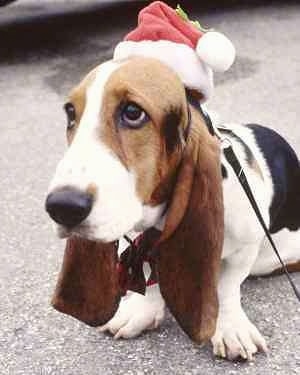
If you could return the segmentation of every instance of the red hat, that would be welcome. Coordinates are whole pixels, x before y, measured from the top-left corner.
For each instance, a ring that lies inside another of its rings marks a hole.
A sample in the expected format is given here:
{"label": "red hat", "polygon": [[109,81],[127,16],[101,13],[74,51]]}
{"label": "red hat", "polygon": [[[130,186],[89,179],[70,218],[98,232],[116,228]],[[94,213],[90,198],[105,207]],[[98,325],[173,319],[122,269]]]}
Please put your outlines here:
{"label": "red hat", "polygon": [[219,32],[203,30],[198,22],[191,22],[179,6],[176,11],[161,1],[155,1],[141,11],[138,17],[138,24],[137,28],[128,34],[123,41],[116,46],[114,53],[114,60],[122,59],[134,56],[140,56],[156,58],[164,63],[177,72],[186,87],[199,91],[202,95],[204,100],[208,99],[212,93],[213,85],[213,71],[226,71],[233,63],[235,56],[235,48],[228,38]]}

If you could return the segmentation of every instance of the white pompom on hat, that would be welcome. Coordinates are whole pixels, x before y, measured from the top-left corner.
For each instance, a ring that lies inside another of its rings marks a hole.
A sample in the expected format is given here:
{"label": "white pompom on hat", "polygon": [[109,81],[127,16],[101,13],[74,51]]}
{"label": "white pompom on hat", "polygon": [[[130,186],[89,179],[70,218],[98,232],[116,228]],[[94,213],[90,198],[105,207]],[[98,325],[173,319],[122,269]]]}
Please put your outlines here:
{"label": "white pompom on hat", "polygon": [[223,72],[229,69],[233,63],[235,58],[235,49],[233,45],[229,39],[223,34],[218,32],[213,31],[209,31],[204,34],[199,40],[196,47],[196,52],[200,59],[209,66],[215,71],[219,72]]}
{"label": "white pompom on hat", "polygon": [[140,56],[156,58],[163,62],[175,71],[179,76],[186,87],[198,91],[202,97],[202,101],[206,100],[211,96],[213,89],[213,71],[218,72],[223,72],[229,69],[233,63],[235,58],[235,49],[231,41],[224,34],[214,31],[209,31],[203,30],[198,22],[191,22],[179,6],[176,11],[161,1],[155,1],[141,11],[138,18],[138,26],[126,36],[124,40],[117,45],[114,52],[114,60],[122,59],[134,56]]}

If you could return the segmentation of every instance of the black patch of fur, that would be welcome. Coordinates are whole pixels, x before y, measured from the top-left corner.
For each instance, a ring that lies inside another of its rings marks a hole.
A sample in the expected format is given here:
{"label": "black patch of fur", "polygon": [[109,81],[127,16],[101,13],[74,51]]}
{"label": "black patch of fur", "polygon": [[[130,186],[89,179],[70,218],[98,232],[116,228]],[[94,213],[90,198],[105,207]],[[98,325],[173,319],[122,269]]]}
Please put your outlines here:
{"label": "black patch of fur", "polygon": [[221,167],[221,171],[223,179],[229,178],[228,177],[228,173],[226,168],[222,163]]}
{"label": "black patch of fur", "polygon": [[162,130],[163,136],[165,140],[166,148],[168,154],[171,154],[180,143],[180,138],[179,127],[181,120],[182,115],[181,110],[177,109],[172,109],[166,113],[163,123]]}
{"label": "black patch of fur", "polygon": [[270,210],[270,220],[271,218],[270,229],[271,233],[274,233],[285,227],[291,230],[296,230],[300,228],[300,166],[298,158],[295,152],[289,144],[278,133],[271,129],[255,124],[246,125],[252,130],[258,145],[266,161],[272,177],[274,193]]}

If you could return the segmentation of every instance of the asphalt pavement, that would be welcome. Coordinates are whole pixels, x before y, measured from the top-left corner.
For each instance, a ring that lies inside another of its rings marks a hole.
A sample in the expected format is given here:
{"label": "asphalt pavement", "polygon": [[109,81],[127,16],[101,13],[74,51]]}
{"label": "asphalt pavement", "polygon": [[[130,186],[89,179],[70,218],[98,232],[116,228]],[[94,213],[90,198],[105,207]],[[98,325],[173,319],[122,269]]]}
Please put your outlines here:
{"label": "asphalt pavement", "polygon": [[[136,22],[135,11],[144,2],[104,4],[94,1],[47,1],[20,0],[6,8],[0,8],[0,213],[0,375],[111,375],[122,374],[197,375],[216,374],[287,375],[300,374],[300,308],[284,276],[248,280],[243,287],[243,304],[252,321],[257,325],[269,343],[270,351],[268,355],[258,354],[254,363],[233,363],[213,358],[210,345],[200,348],[187,338],[170,315],[159,329],[133,340],[114,341],[110,336],[103,334],[53,310],[49,303],[56,281],[62,259],[64,243],[53,235],[50,221],[43,209],[46,190],[56,164],[66,148],[64,135],[66,122],[62,107],[69,89],[94,66],[111,56],[114,46]],[[225,121],[256,122],[268,125],[281,132],[300,154],[300,7],[299,3],[279,2],[261,6],[200,9],[193,2],[192,16],[205,24],[222,30],[233,40],[237,49],[237,60],[230,72],[216,78],[217,85],[214,97],[209,105]],[[300,274],[293,274],[294,280],[300,287]]]}

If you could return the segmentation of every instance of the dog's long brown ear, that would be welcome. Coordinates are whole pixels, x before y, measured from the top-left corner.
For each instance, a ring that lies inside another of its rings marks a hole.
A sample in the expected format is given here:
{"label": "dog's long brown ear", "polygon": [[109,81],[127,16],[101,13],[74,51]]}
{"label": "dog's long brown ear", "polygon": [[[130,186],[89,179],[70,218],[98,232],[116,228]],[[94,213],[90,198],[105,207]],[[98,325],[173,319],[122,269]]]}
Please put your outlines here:
{"label": "dog's long brown ear", "polygon": [[219,147],[216,140],[209,133],[200,116],[194,112],[192,130],[189,136],[182,163],[180,167],[173,195],[167,215],[164,230],[158,246],[158,268],[160,289],[170,310],[182,328],[194,341],[201,342],[208,340],[214,333],[218,309],[217,292],[217,280],[223,242],[224,222],[222,190],[222,182]]}
{"label": "dog's long brown ear", "polygon": [[119,281],[117,269],[117,247],[112,243],[107,244],[91,241],[77,237],[71,237],[67,241],[62,268],[59,277],[55,292],[52,301],[53,307],[59,311],[72,316],[89,325],[94,326],[104,325],[114,314],[118,307],[120,299],[120,294]]}

